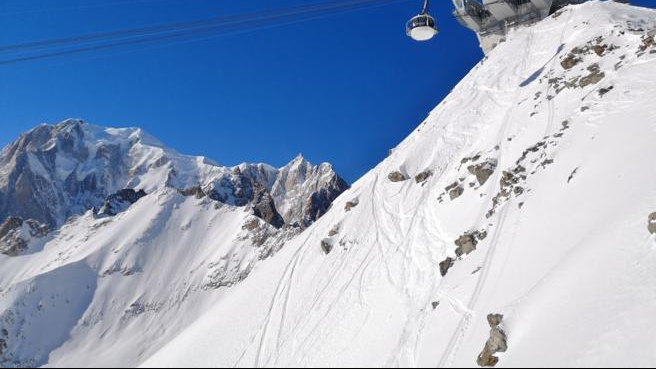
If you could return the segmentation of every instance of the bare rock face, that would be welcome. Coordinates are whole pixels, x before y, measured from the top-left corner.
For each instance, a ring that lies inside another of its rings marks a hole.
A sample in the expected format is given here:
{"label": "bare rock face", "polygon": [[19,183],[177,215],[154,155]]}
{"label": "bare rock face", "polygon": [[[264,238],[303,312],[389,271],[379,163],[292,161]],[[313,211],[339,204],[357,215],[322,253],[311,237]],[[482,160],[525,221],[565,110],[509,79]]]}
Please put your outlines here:
{"label": "bare rock face", "polygon": [[434,173],[430,170],[426,170],[416,175],[415,178],[416,183],[420,184],[428,180],[433,174]]}
{"label": "bare rock face", "polygon": [[285,224],[284,220],[276,209],[275,202],[267,190],[259,184],[256,188],[256,192],[253,201],[253,214],[273,226],[278,229],[282,228]]}
{"label": "bare rock face", "polygon": [[471,165],[467,168],[469,172],[473,175],[475,175],[478,182],[481,186],[485,184],[495,171],[496,170],[497,162],[494,160],[491,160],[473,165]]}
{"label": "bare rock face", "polygon": [[353,199],[355,200],[348,201],[345,205],[345,211],[348,212],[359,205],[359,199]]}
{"label": "bare rock face", "polygon": [[333,245],[331,241],[326,239],[327,240],[322,240],[321,244],[321,248],[324,253],[324,254],[329,255],[332,250],[334,246]]}
{"label": "bare rock face", "polygon": [[460,183],[456,182],[454,182],[454,183],[446,187],[445,190],[449,195],[450,199],[452,201],[461,196],[464,194],[464,189]]}
{"label": "bare rock face", "polygon": [[499,360],[496,354],[506,352],[508,348],[507,343],[507,335],[500,327],[503,321],[503,315],[497,314],[491,314],[486,317],[491,328],[490,332],[490,336],[477,360],[477,364],[482,367],[495,367]]}
{"label": "bare rock face", "polygon": [[449,257],[443,261],[439,264],[440,272],[440,273],[443,278],[447,274],[449,269],[453,267],[455,264],[455,260]]}
{"label": "bare rock face", "polygon": [[595,63],[591,65],[586,69],[590,72],[590,74],[580,79],[579,84],[582,88],[599,83],[599,82],[605,78],[605,73],[601,71],[599,65]]}
{"label": "bare rock face", "polygon": [[105,201],[103,205],[98,212],[97,216],[114,216],[128,209],[132,205],[147,195],[145,191],[141,190],[137,191],[132,189],[123,189],[109,196]]}
{"label": "bare rock face", "polygon": [[306,228],[328,211],[333,201],[345,191],[349,189],[349,185],[336,173],[330,164],[324,163],[316,166],[307,161],[303,156],[299,155],[287,165],[274,172],[268,179],[269,183],[267,188],[270,192],[281,215],[284,219],[286,224],[302,228]]}
{"label": "bare rock face", "polygon": [[405,181],[408,179],[405,175],[398,171],[394,171],[396,172],[393,172],[388,175],[388,178],[391,182],[396,183]]}
{"label": "bare rock face", "polygon": [[656,212],[650,215],[648,219],[648,229],[651,234],[656,234]]}
{"label": "bare rock face", "polygon": [[479,242],[487,237],[487,232],[475,231],[466,233],[457,239],[454,243],[458,246],[455,252],[457,257],[461,257],[464,255],[468,255],[472,252],[476,250],[476,246],[477,246]]}
{"label": "bare rock face", "polygon": [[178,190],[178,191],[181,195],[189,197],[192,196],[196,198],[197,199],[201,199],[207,196],[207,195],[204,191],[201,186],[195,186],[185,189]]}
{"label": "bare rock face", "polygon": [[27,220],[17,217],[8,217],[0,226],[0,253],[9,256],[17,256],[28,249],[31,240],[45,237],[49,231],[48,227],[32,219]]}

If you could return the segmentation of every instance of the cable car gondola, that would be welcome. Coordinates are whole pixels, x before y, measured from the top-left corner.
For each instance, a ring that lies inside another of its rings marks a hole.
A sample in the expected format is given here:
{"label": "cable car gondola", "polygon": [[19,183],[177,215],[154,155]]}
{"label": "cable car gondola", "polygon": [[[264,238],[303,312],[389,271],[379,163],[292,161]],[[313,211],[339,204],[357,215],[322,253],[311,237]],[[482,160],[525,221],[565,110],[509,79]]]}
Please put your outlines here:
{"label": "cable car gondola", "polygon": [[420,14],[412,18],[406,25],[406,31],[407,35],[416,41],[426,41],[432,39],[438,32],[435,20],[432,16],[428,14],[429,0],[424,0],[424,6]]}

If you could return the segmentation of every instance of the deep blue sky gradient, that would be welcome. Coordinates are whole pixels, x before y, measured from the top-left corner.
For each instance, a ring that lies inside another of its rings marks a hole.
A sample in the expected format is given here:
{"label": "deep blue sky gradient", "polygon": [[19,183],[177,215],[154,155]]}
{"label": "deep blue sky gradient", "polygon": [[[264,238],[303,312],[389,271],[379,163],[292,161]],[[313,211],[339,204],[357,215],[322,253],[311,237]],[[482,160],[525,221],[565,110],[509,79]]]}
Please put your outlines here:
{"label": "deep blue sky gradient", "polygon": [[[224,165],[234,165],[243,162],[263,162],[281,167],[301,151],[312,162],[330,161],[348,181],[353,182],[387,155],[387,150],[399,143],[482,57],[473,33],[459,26],[451,15],[451,0],[434,0],[432,12],[438,19],[441,35],[428,43],[415,43],[404,35],[404,22],[421,8],[421,0],[407,0],[373,9],[302,23],[232,35],[190,43],[141,45],[0,67],[0,146],[6,145],[21,133],[42,122],[54,123],[70,117],[81,118],[93,124],[118,127],[139,126],[182,153],[207,156]],[[80,35],[183,21],[201,20],[218,16],[320,2],[329,0],[85,0],[1,0],[0,5],[0,45]],[[654,6],[648,0],[633,2]]]}

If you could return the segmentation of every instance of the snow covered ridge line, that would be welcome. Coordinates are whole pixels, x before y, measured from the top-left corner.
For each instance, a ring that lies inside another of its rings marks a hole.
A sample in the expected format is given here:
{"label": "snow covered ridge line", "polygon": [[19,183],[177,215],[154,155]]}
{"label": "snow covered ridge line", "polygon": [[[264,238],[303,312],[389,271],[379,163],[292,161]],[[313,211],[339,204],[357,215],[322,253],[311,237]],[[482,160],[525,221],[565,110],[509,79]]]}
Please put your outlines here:
{"label": "snow covered ridge line", "polygon": [[[16,141],[5,148],[0,155],[0,222],[11,216],[36,221],[55,230],[72,216],[79,215],[91,209],[106,215],[115,215],[139,199],[132,196],[127,202],[123,197],[131,195],[129,191],[139,192],[139,198],[167,187],[178,189],[183,193],[205,194],[211,199],[228,205],[241,207],[251,205],[255,214],[277,228],[288,226],[305,228],[326,212],[332,201],[349,187],[333,170],[329,164],[314,166],[300,156],[280,170],[264,164],[244,164],[231,168],[220,166],[202,157],[185,156],[165,147],[157,140],[137,128],[118,129],[97,127],[78,120],[71,119],[52,126],[44,124],[24,134]],[[117,209],[108,209],[111,202]]]}

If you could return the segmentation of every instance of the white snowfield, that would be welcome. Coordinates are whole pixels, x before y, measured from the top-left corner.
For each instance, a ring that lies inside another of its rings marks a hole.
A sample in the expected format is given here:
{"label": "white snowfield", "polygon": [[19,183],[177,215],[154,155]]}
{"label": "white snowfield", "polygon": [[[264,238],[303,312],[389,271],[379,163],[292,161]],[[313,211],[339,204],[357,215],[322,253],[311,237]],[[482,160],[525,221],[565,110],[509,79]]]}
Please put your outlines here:
{"label": "white snowfield", "polygon": [[[487,314],[504,314],[501,327],[507,336],[508,351],[498,354],[498,366],[593,366],[652,367],[656,365],[656,237],[648,229],[650,215],[656,211],[656,43],[646,35],[656,28],[656,11],[609,2],[591,2],[566,9],[532,27],[519,29],[482,61],[392,154],[336,200],[325,215],[299,235],[280,235],[273,241],[287,242],[274,256],[263,258],[244,225],[254,220],[245,209],[183,195],[160,184],[164,177],[144,176],[143,185],[152,191],[117,217],[96,219],[90,212],[69,222],[18,258],[0,256],[0,341],[0,356],[12,359],[0,365],[147,367],[473,367],[490,334]],[[244,273],[232,286],[207,288],[216,273]],[[478,236],[474,250],[464,250],[453,242],[467,234]],[[274,169],[261,168],[264,177]]]}

